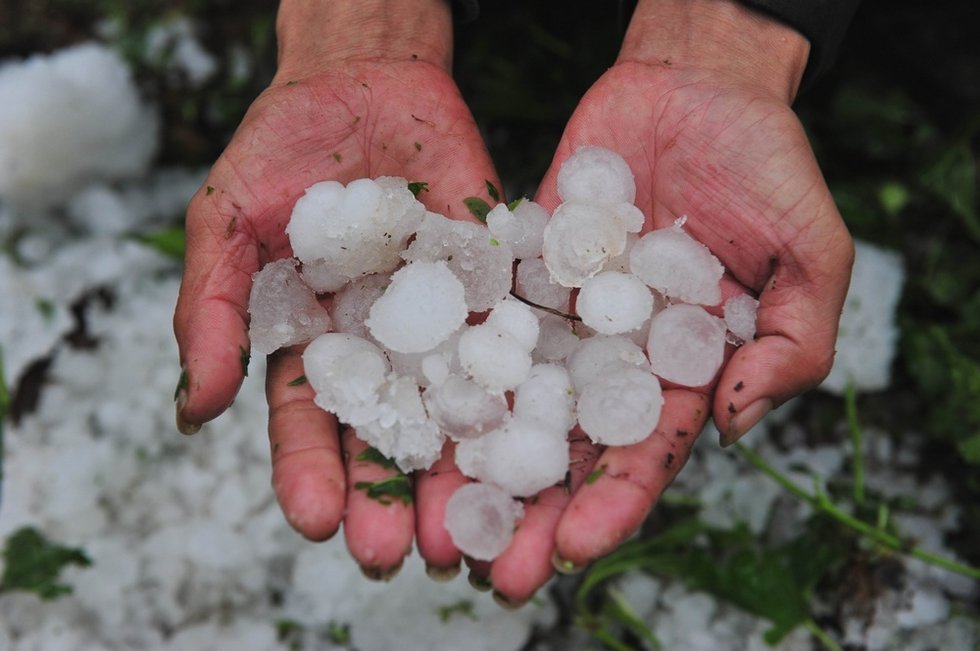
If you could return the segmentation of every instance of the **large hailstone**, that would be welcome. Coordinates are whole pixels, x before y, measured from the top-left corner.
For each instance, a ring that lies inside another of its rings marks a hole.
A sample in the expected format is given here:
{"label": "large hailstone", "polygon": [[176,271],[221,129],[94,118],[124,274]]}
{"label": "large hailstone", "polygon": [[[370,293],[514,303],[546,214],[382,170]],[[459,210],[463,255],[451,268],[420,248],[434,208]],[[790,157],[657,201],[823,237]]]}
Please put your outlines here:
{"label": "large hailstone", "polygon": [[313,340],[305,349],[303,355],[304,373],[310,385],[316,393],[315,401],[318,406],[337,415],[342,421],[356,425],[371,419],[370,413],[378,399],[378,393],[390,370],[388,363],[381,349],[368,340],[347,333],[325,333]]}
{"label": "large hailstone", "polygon": [[295,268],[297,260],[289,258],[268,263],[253,275],[248,308],[250,316],[249,336],[253,349],[263,354],[269,354],[282,347],[306,342],[330,329],[331,322],[327,311],[319,304],[313,291],[303,283]]}
{"label": "large hailstone", "polygon": [[650,318],[654,303],[650,289],[635,275],[611,271],[605,271],[584,282],[576,302],[576,309],[584,324],[603,334],[619,334],[635,330]]}
{"label": "large hailstone", "polygon": [[662,379],[684,386],[702,386],[711,381],[722,364],[726,339],[726,328],[723,320],[710,314],[697,305],[678,304],[668,307],[656,315],[651,321],[647,349],[653,372]]}
{"label": "large hailstone", "polygon": [[463,285],[443,261],[433,262],[418,262],[407,265],[393,274],[389,285],[380,298],[372,305],[366,324],[372,335],[387,348],[402,353],[420,353],[430,350],[450,337],[465,321],[467,314]]}
{"label": "large hailstone", "polygon": [[720,281],[724,272],[723,266],[707,247],[692,238],[678,224],[671,227],[649,232],[639,239],[630,251],[630,268],[632,273],[665,296],[680,302],[711,306],[718,305],[721,301]]}
{"label": "large hailstone", "polygon": [[523,515],[523,506],[497,487],[485,484],[471,483],[458,488],[446,503],[444,525],[456,547],[468,556],[477,560],[491,561],[501,554],[509,545],[518,521]]}
{"label": "large hailstone", "polygon": [[408,189],[406,180],[399,177],[381,177],[376,180],[358,179],[345,186],[335,181],[325,181],[312,185],[295,204],[286,232],[296,257],[313,268],[320,266],[336,270],[349,279],[368,274],[392,271],[401,261],[400,254],[410,237],[421,223],[425,210]]}
{"label": "large hailstone", "polygon": [[472,312],[483,312],[508,295],[512,285],[512,272],[513,254],[509,245],[492,237],[486,227],[480,224],[449,219],[436,213],[429,212],[425,216],[412,243],[401,255],[406,261],[444,261],[464,286],[467,309]]}
{"label": "large hailstone", "polygon": [[649,363],[641,348],[627,337],[619,335],[598,335],[581,340],[566,362],[574,389],[580,393],[590,382],[610,368],[617,368],[623,365],[649,370]]}
{"label": "large hailstone", "polygon": [[625,249],[627,238],[627,227],[613,211],[606,206],[574,203],[564,203],[557,208],[545,230],[542,256],[554,282],[567,287],[580,287],[584,281],[600,272],[609,260],[619,256]]}
{"label": "large hailstone", "polygon": [[460,365],[473,380],[492,391],[506,391],[514,388],[526,379],[532,366],[530,350],[522,341],[492,325],[485,323],[468,329],[460,336],[458,352]]}
{"label": "large hailstone", "polygon": [[583,389],[577,403],[577,413],[580,427],[595,443],[606,445],[630,445],[646,439],[654,430],[659,420],[663,399],[659,382],[653,374],[646,370],[624,364],[607,368]]}
{"label": "large hailstone", "polygon": [[620,203],[634,203],[636,188],[633,174],[625,160],[617,153],[607,149],[590,146],[581,146],[561,165],[557,179],[557,192],[564,202],[590,203],[610,206]]}

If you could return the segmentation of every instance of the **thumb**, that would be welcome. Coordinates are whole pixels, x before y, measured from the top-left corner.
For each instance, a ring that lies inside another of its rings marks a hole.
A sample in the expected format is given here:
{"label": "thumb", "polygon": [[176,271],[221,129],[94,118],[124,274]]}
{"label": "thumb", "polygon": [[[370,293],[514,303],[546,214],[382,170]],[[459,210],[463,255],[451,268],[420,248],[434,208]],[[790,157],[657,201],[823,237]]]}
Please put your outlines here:
{"label": "thumb", "polygon": [[187,246],[184,271],[173,323],[181,359],[181,375],[176,394],[178,430],[190,434],[198,430],[201,424],[218,416],[232,403],[246,373],[249,352],[247,303],[251,285],[251,276],[259,267],[258,245],[239,215],[241,210],[227,194],[206,184],[193,197],[188,208],[186,224]]}
{"label": "thumb", "polygon": [[778,261],[759,298],[756,338],[740,347],[729,360],[718,383],[713,402],[713,416],[724,446],[734,443],[772,409],[798,394],[817,385],[829,374],[833,361],[838,324],[849,281],[854,254],[852,241],[842,225],[828,246],[822,248],[819,255],[800,259],[785,259]]}

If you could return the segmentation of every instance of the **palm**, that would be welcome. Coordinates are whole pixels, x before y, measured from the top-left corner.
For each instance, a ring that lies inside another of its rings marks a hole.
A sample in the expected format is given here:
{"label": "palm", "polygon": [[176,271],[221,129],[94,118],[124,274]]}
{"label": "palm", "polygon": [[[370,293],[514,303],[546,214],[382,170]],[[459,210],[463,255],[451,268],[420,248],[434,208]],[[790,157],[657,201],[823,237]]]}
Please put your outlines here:
{"label": "palm", "polygon": [[[215,417],[232,402],[243,375],[239,356],[250,348],[247,337],[247,303],[251,274],[267,261],[292,254],[284,230],[294,203],[307,187],[326,178],[346,182],[361,177],[396,176],[427,182],[430,189],[419,197],[432,209],[458,217],[466,214],[460,198],[480,192],[486,179],[498,181],[477,129],[451,78],[439,68],[418,61],[399,63],[346,63],[342,71],[326,71],[305,79],[279,80],[253,104],[233,139],[189,207],[187,222],[188,248],[186,269],[175,316],[175,328],[189,382],[178,406],[184,419],[197,424]],[[415,511],[398,503],[387,507],[367,500],[363,492],[346,490],[358,481],[374,481],[391,471],[356,460],[362,445],[348,431],[340,435],[335,421],[313,405],[310,387],[289,385],[302,373],[301,350],[293,348],[270,357],[267,379],[275,489],[288,519],[299,531],[316,540],[332,535],[346,510],[345,533],[354,556],[366,569],[381,570],[396,566],[411,546]]]}

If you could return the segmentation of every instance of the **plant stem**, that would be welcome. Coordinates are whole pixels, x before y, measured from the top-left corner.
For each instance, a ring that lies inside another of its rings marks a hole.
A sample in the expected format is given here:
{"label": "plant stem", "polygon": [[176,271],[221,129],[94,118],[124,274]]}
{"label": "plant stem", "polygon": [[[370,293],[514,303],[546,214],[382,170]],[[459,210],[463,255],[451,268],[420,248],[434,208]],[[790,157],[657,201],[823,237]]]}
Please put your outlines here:
{"label": "plant stem", "polygon": [[807,618],[804,622],[805,628],[815,637],[819,640],[828,651],[843,651],[842,647],[835,642],[826,631],[820,628],[818,624],[811,618]]}
{"label": "plant stem", "polygon": [[858,420],[856,402],[856,393],[852,384],[848,384],[845,393],[845,409],[851,437],[853,450],[853,487],[855,504],[863,507],[865,500],[865,490],[863,448],[863,433]]}
{"label": "plant stem", "polygon": [[823,493],[812,495],[801,488],[769,464],[753,451],[741,444],[735,444],[735,448],[754,466],[814,509],[829,516],[875,542],[900,553],[905,553],[925,562],[976,579],[980,579],[980,568],[957,562],[921,548],[911,546],[896,536],[874,527],[844,511],[834,503]]}

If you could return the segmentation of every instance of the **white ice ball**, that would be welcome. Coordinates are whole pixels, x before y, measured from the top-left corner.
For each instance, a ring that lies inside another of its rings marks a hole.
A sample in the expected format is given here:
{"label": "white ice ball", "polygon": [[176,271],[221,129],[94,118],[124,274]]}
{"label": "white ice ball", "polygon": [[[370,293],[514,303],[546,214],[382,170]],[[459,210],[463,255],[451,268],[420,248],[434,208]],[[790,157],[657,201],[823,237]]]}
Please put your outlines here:
{"label": "white ice ball", "polygon": [[585,281],[576,300],[576,311],[586,325],[603,334],[619,334],[637,329],[649,318],[653,307],[653,297],[650,290],[640,279],[633,275],[612,271],[607,271]]}
{"label": "white ice ball", "polygon": [[465,554],[477,560],[491,561],[502,553],[510,543],[517,523],[523,515],[523,506],[497,487],[472,482],[457,489],[446,503],[444,526],[449,533],[454,545]]}
{"label": "white ice ball", "polygon": [[677,225],[646,233],[630,250],[630,270],[648,285],[669,298],[687,303],[711,306],[718,305],[721,301],[720,281],[724,272],[723,266],[707,247],[695,240]]}
{"label": "white ice ball", "polygon": [[504,391],[512,389],[522,382],[528,375],[532,364],[531,355],[525,345],[509,334],[491,325],[483,324],[467,329],[460,338],[458,354],[461,366],[475,381],[492,391]]}
{"label": "white ice ball", "polygon": [[608,368],[583,389],[577,403],[578,420],[582,429],[594,442],[605,445],[629,445],[642,441],[652,433],[658,423],[663,402],[660,384],[656,377],[648,371],[633,366],[623,365],[619,367]]}
{"label": "white ice ball", "polygon": [[557,191],[562,200],[566,202],[593,203],[610,206],[625,202],[632,204],[635,198],[636,187],[633,174],[625,160],[619,154],[608,149],[590,146],[581,146],[560,167],[557,179]]}
{"label": "white ice ball", "polygon": [[710,314],[697,305],[678,304],[666,308],[651,320],[647,349],[653,372],[662,379],[684,386],[704,386],[712,380],[723,362],[726,339],[726,330],[723,320]]}

